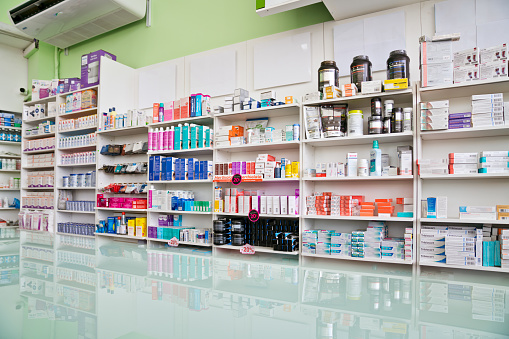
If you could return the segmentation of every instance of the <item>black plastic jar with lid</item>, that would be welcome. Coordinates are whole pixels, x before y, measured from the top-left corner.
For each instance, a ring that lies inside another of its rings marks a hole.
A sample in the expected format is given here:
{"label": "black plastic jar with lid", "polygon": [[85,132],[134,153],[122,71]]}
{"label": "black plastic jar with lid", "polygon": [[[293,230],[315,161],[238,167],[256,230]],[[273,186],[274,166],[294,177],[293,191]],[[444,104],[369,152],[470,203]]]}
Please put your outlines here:
{"label": "black plastic jar with lid", "polygon": [[322,93],[324,87],[333,85],[339,88],[339,69],[337,66],[335,61],[331,60],[321,61],[321,65],[318,71],[318,90]]}
{"label": "black plastic jar with lid", "polygon": [[390,53],[390,57],[387,60],[387,80],[394,79],[398,79],[407,78],[410,84],[409,67],[410,59],[407,55],[405,50],[395,50]]}
{"label": "black plastic jar with lid", "polygon": [[351,83],[355,84],[359,92],[361,92],[361,83],[365,81],[372,81],[372,64],[369,60],[368,56],[364,55],[358,55],[353,58],[353,61],[350,66],[350,71]]}

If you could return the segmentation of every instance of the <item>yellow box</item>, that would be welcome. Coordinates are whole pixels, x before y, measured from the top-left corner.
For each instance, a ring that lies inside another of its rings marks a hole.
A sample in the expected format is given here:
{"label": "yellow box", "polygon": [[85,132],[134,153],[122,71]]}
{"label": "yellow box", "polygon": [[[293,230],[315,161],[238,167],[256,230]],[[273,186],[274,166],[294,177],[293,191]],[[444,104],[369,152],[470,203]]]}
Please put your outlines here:
{"label": "yellow box", "polygon": [[292,178],[299,178],[299,174],[300,162],[292,162]]}
{"label": "yellow box", "polygon": [[342,94],[341,90],[338,87],[334,86],[325,86],[323,91],[324,95],[324,99],[329,99],[340,98]]}
{"label": "yellow box", "polygon": [[136,231],[135,236],[138,237],[146,237],[147,233],[147,218],[145,217],[137,217],[136,220]]}
{"label": "yellow box", "polygon": [[285,99],[285,104],[291,104],[296,103],[296,101],[293,96],[286,96]]}
{"label": "yellow box", "polygon": [[408,88],[408,79],[406,78],[401,78],[403,79],[398,79],[384,80],[384,88],[386,91],[389,90],[395,90],[404,89]]}

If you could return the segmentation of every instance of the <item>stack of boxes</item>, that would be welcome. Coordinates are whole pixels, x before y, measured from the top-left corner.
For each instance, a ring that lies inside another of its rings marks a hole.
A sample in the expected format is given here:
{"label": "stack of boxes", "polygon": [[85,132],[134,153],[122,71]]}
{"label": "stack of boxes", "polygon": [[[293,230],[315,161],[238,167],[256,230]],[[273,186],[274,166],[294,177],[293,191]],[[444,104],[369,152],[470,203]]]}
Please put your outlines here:
{"label": "stack of boxes", "polygon": [[235,188],[225,188],[223,193],[223,187],[215,187],[215,197],[214,206],[215,212],[222,213],[222,212],[229,213],[248,214],[252,209],[257,210],[259,214],[280,215],[298,215],[298,189],[295,190],[295,195],[269,196],[262,190],[243,190]]}
{"label": "stack of boxes", "polygon": [[444,263],[446,262],[445,249],[445,238],[447,234],[447,226],[437,226],[421,225],[420,244],[420,262],[427,262]]}
{"label": "stack of boxes", "polygon": [[472,95],[472,121],[473,127],[478,127],[497,126],[504,125],[504,110],[503,93],[497,93],[493,94],[477,95]]}
{"label": "stack of boxes", "polygon": [[[225,97],[224,110],[223,108],[224,113],[229,113],[233,112],[234,102],[234,101],[233,97],[227,96],[229,97]],[[220,111],[220,107],[218,107],[219,113]]]}
{"label": "stack of boxes", "polygon": [[425,37],[421,37],[420,54],[421,84],[422,87],[427,87],[449,85],[453,83],[452,41],[432,41]]}
{"label": "stack of boxes", "polygon": [[326,230],[318,230],[317,233],[316,254],[321,255],[330,255],[331,253],[331,235],[334,231]]}
{"label": "stack of boxes", "polygon": [[509,269],[509,229],[501,229],[500,232],[500,237],[499,235],[501,250],[501,268],[505,269]]}
{"label": "stack of boxes", "polygon": [[405,260],[410,261],[414,260],[413,259],[413,228],[405,228],[404,241],[404,250]]}
{"label": "stack of boxes", "polygon": [[331,215],[331,202],[332,192],[318,192],[306,197],[306,207],[308,215]]}
{"label": "stack of boxes", "polygon": [[[476,256],[476,251],[477,231],[475,227],[463,226],[449,226],[447,230],[447,234],[445,238],[445,246],[446,264],[465,266],[482,266],[482,256]],[[480,236],[482,236],[482,230],[479,228]]]}
{"label": "stack of boxes", "polygon": [[[255,164],[255,174],[260,174],[266,179],[273,179],[274,177],[276,165],[275,157],[268,154],[258,154]],[[232,169],[232,173],[234,173],[233,168]]]}
{"label": "stack of boxes", "polygon": [[448,129],[452,129],[471,128],[472,126],[472,113],[470,112],[467,112],[463,113],[450,113],[449,116],[449,120]]}
{"label": "stack of boxes", "polygon": [[[339,213],[335,215],[346,216],[355,216],[359,215],[362,208],[360,204],[364,202],[365,196],[340,196]],[[334,211],[336,214],[338,211],[336,208]],[[371,209],[370,212],[374,212]]]}
{"label": "stack of boxes", "polygon": [[262,107],[267,107],[274,106],[276,102],[276,95],[275,91],[270,90],[270,91],[263,92],[260,94],[261,106]]}
{"label": "stack of boxes", "polygon": [[473,48],[457,52],[454,53],[454,59],[453,63],[454,67],[453,76],[453,80],[455,84],[467,82],[480,79],[479,64],[479,50],[475,47]]}
{"label": "stack of boxes", "polygon": [[243,105],[246,99],[250,100],[249,95],[249,91],[246,90],[241,88],[237,88],[239,89],[235,89],[234,93],[233,102],[233,111],[238,112],[236,111],[240,111],[243,109]]}
{"label": "stack of boxes", "polygon": [[484,151],[480,153],[479,164],[479,168],[478,173],[509,173],[509,151]]}
{"label": "stack of boxes", "polygon": [[[356,231],[352,232],[352,250],[351,257],[358,257],[374,259],[380,259],[382,256],[382,241],[385,237],[387,233],[387,225],[383,222],[373,222],[373,221],[368,224],[368,228],[364,231]],[[387,246],[387,250],[390,251],[390,250]]]}
{"label": "stack of boxes", "polygon": [[232,145],[240,145],[244,144],[244,127],[237,125],[233,126],[226,126],[218,127],[214,138],[216,147],[226,147]]}
{"label": "stack of boxes", "polygon": [[350,255],[352,248],[352,234],[348,233],[343,233],[333,232],[331,235],[331,255],[336,256],[346,257]]}
{"label": "stack of boxes", "polygon": [[397,212],[397,217],[413,217],[413,198],[397,198],[396,200],[396,204],[397,204],[399,209],[403,209],[402,210]]}
{"label": "stack of boxes", "polygon": [[421,130],[439,130],[448,129],[449,123],[449,100],[441,100],[443,101],[425,102],[421,102]]}
{"label": "stack of boxes", "polygon": [[508,51],[507,44],[501,44],[503,45],[496,46],[489,48],[481,49],[480,54],[480,78],[481,80],[497,78],[504,77],[508,77],[508,69],[507,65]]}
{"label": "stack of boxes", "polygon": [[[420,292],[419,290],[420,300],[419,309],[422,311],[436,312],[441,313],[448,313],[448,286],[451,286],[446,283],[439,283],[435,282],[421,281],[420,284]],[[454,338],[452,330],[447,332],[442,326],[436,332],[437,336],[445,338]],[[429,326],[423,327],[423,331],[425,331],[427,337],[434,334],[433,327]]]}
{"label": "stack of boxes", "polygon": [[497,216],[496,207],[494,206],[459,206],[459,218],[469,220],[496,220]]}
{"label": "stack of boxes", "polygon": [[419,175],[436,175],[447,174],[449,173],[448,164],[448,159],[417,159],[418,171]]}
{"label": "stack of boxes", "polygon": [[400,238],[384,238],[381,243],[381,255],[382,259],[405,260],[405,240]]}
{"label": "stack of boxes", "polygon": [[307,254],[316,254],[316,245],[318,241],[318,231],[314,230],[304,230],[302,236],[302,253]]}
{"label": "stack of boxes", "polygon": [[478,155],[477,151],[472,153],[449,153],[448,157],[449,161],[448,170],[449,168],[449,174],[473,174],[477,173],[478,161]]}

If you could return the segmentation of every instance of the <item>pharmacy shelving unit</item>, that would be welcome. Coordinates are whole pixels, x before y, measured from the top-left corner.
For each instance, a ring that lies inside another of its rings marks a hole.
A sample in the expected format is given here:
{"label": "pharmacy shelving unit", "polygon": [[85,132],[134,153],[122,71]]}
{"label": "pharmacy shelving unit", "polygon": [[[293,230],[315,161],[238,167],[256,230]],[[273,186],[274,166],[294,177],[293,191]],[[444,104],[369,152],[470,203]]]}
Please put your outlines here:
{"label": "pharmacy shelving unit", "polygon": [[[301,127],[298,140],[279,142],[253,144],[235,145],[222,147],[214,146],[214,164],[241,161],[255,161],[258,154],[268,154],[274,156],[277,162],[284,158],[293,162],[299,162],[302,167],[301,148],[301,141],[304,135]],[[301,124],[300,113],[301,104],[290,104],[286,105],[276,106],[224,113],[218,113],[214,115],[216,136],[220,127],[238,125],[244,127],[247,119],[269,118],[267,125],[284,131],[287,125]],[[262,191],[260,195],[275,196],[295,196],[298,189],[301,193],[301,181],[297,178],[282,178],[276,179],[263,180],[259,182],[242,182],[236,186],[229,182],[215,182],[214,187],[231,188],[246,190]],[[297,256],[299,251],[288,252],[276,251],[270,247],[255,246],[255,252],[263,256],[271,255]],[[214,219],[223,218],[247,218],[248,212],[243,214],[222,212],[214,212]],[[268,215],[260,214],[260,218],[268,218],[283,219],[291,221],[298,221],[300,226],[300,215]],[[215,254],[226,251],[236,251],[240,253],[240,246],[229,245],[213,246]]]}
{"label": "pharmacy shelving unit", "polygon": [[[0,147],[3,153],[10,154],[8,155],[0,155],[0,159],[5,159],[17,161],[21,160],[21,150],[22,142],[6,141],[0,141]],[[14,169],[6,169],[4,168],[0,169],[0,184],[8,186],[11,178],[21,178],[21,171],[18,166]],[[3,201],[6,196],[10,205],[13,203],[14,198],[20,199],[20,187],[13,187],[8,189],[0,189],[2,193],[0,197]],[[0,211],[0,218],[12,221],[17,220],[17,214],[18,210],[15,208],[10,208],[2,204]],[[0,126],[0,133],[13,132],[22,133],[22,127],[14,127]],[[21,118],[21,113],[17,112],[8,112],[14,114],[15,118]]]}
{"label": "pharmacy shelving unit", "polygon": [[[213,185],[211,177],[205,180],[183,180],[151,181],[148,172],[146,179],[150,189],[159,190],[189,190],[194,192],[195,201],[209,201],[213,202]],[[148,226],[157,226],[159,215],[182,215],[182,225],[198,228],[208,228],[212,229],[212,212],[177,211],[167,210],[158,210],[149,208],[148,215]],[[153,156],[185,158],[194,158],[200,161],[213,161],[213,147],[205,147],[201,148],[175,150],[153,151],[149,151],[147,161]],[[206,126],[213,130],[214,126],[214,118],[211,114],[198,117],[192,117],[162,122],[149,123],[149,129],[153,130],[161,128],[165,129],[187,124],[191,125]],[[208,248],[212,247],[212,234],[210,234],[210,243],[206,244],[190,242],[179,242],[179,247],[200,248]],[[159,239],[147,238],[150,248],[158,247],[161,244],[167,243],[170,239]]]}
{"label": "pharmacy shelving unit", "polygon": [[[64,202],[59,204],[59,194],[71,194],[74,201],[96,201],[95,187],[85,188],[71,188],[63,187],[63,177],[73,174],[84,174],[96,170],[96,162],[68,164],[62,164],[62,156],[72,154],[96,151],[96,144],[71,147],[59,147],[59,139],[88,134],[97,132],[97,126],[90,126],[68,130],[59,130],[59,126],[67,120],[93,115],[97,115],[99,105],[101,98],[101,86],[93,86],[57,95],[56,141],[55,168],[55,178],[54,183],[56,188],[55,192],[56,206],[55,231],[59,223],[73,222],[95,224],[95,212],[74,211],[66,210]],[[65,105],[67,95],[86,90],[89,89],[96,91],[97,95],[97,105],[93,108],[89,108],[67,113],[63,110],[57,109],[63,104]],[[61,246],[61,240],[66,236],[58,234],[57,237],[57,246]],[[78,241],[84,238],[77,235],[70,235]],[[68,252],[72,253],[72,249]]]}
{"label": "pharmacy shelving unit", "polygon": [[[498,204],[507,204],[507,194],[509,187],[509,174],[481,174],[470,174],[420,175],[418,179],[417,234],[417,244],[420,244],[420,233],[421,225],[450,225],[459,226],[463,225],[480,227],[484,224],[503,227],[509,226],[509,222],[500,220],[469,220],[459,219],[459,206],[494,206]],[[417,131],[417,152],[420,159],[441,159],[448,158],[448,153],[461,152],[474,152],[508,150],[509,140],[509,126],[505,125],[481,128],[477,127],[453,130]],[[480,81],[452,85],[417,89],[417,103],[440,100],[449,100],[449,109],[451,113],[471,112],[471,101],[472,95],[497,93],[503,93],[504,97],[509,97],[509,78]],[[420,202],[428,197],[447,196],[447,219],[428,219],[421,211]],[[426,266],[455,268],[471,271],[509,272],[509,270],[498,267],[448,265],[443,263],[425,262],[419,261],[419,267],[422,271]],[[417,253],[416,258],[420,258],[421,254]]]}
{"label": "pharmacy shelving unit", "polygon": [[[413,121],[413,131],[385,134],[368,134],[368,118],[371,114],[371,99],[379,97],[382,101],[382,109],[384,100],[394,100],[394,107],[412,107],[415,116],[416,109],[415,102],[416,88],[414,86],[403,90],[325,100],[304,102],[301,117],[301,125],[305,126],[305,110],[307,106],[319,106],[341,104],[348,104],[348,110],[363,110],[363,135],[312,139],[303,139],[301,172],[303,189],[301,190],[300,211],[302,218],[300,240],[304,230],[332,230],[349,233],[355,230],[362,230],[367,228],[369,221],[387,221],[389,237],[403,237],[406,228],[411,227],[415,231],[416,225],[415,210],[412,218],[394,217],[389,218],[356,216],[316,215],[306,215],[306,196],[310,196],[315,192],[331,192],[337,195],[364,195],[366,201],[373,201],[379,198],[392,198],[394,202],[398,198],[416,198],[416,175],[352,177],[307,177],[305,173],[307,169],[315,168],[316,163],[342,162],[346,166],[347,153],[356,152],[358,159],[369,159],[369,154],[374,140],[378,140],[379,146],[383,154],[388,154],[391,167],[398,167],[397,146],[412,146],[414,162],[416,158],[415,129],[415,117]],[[416,260],[391,260],[372,258],[360,258],[348,256],[335,256],[304,253],[301,245],[301,255],[305,264],[320,260],[327,260],[348,261],[358,263],[362,262],[413,265]],[[396,206],[396,212],[401,211]]]}

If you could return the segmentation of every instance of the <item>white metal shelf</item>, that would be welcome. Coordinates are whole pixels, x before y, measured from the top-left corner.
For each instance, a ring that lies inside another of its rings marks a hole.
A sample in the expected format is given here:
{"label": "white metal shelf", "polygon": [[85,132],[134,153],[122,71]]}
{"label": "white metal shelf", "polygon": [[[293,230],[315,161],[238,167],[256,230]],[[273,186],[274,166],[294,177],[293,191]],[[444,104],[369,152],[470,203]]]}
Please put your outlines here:
{"label": "white metal shelf", "polygon": [[3,172],[9,173],[13,173],[18,172],[19,174],[20,170],[12,170],[0,169],[0,173]]}
{"label": "white metal shelf", "polygon": [[9,141],[0,141],[0,145],[10,145],[21,146],[22,144],[21,142]]}
{"label": "white metal shelf", "polygon": [[[74,117],[78,117],[86,115],[91,112],[97,111],[98,109],[98,107],[95,107],[91,108],[83,109],[75,111],[62,114],[59,114],[59,117],[63,118]],[[90,115],[92,115],[91,113]]]}
{"label": "white metal shelf", "polygon": [[457,129],[453,129],[430,131],[421,131],[420,134],[422,140],[437,140],[460,139],[470,139],[484,137],[505,136],[509,136],[509,126],[506,121],[506,125],[495,126],[487,127],[477,127]]}
{"label": "white metal shelf", "polygon": [[172,120],[161,122],[153,123],[149,123],[148,127],[153,128],[159,127],[163,127],[181,124],[186,123],[202,123],[206,125],[211,124],[213,121],[213,115],[208,116],[206,115],[204,116],[194,117]]}
{"label": "white metal shelf", "polygon": [[9,188],[1,188],[0,186],[0,191],[18,191],[21,189]]}
{"label": "white metal shelf", "polygon": [[452,180],[456,179],[459,180],[464,179],[468,180],[477,179],[509,179],[509,174],[501,173],[477,173],[475,174],[456,174],[434,175],[420,175],[419,178],[425,180],[447,180],[451,179]]}
{"label": "white metal shelf", "polygon": [[65,97],[70,94],[77,93],[75,92],[80,92],[91,89],[95,89],[97,90],[99,89],[99,85],[94,85],[96,86],[92,86],[84,88],[83,88],[73,91],[66,92],[64,93],[60,93],[56,96]]}
{"label": "white metal shelf", "polygon": [[[0,153],[0,158],[11,159],[21,159],[21,155],[4,154]],[[20,145],[21,147],[21,142]]]}
{"label": "white metal shelf", "polygon": [[[299,218],[299,215],[293,215],[273,214],[259,214],[260,219],[261,218]],[[239,217],[239,218],[246,217],[247,219],[247,213],[244,214],[234,213],[214,212],[214,215],[226,216]]]}
{"label": "white metal shelf", "polygon": [[393,259],[371,258],[366,258],[356,257],[344,256],[326,255],[316,254],[304,253],[300,254],[305,257],[318,258],[322,258],[340,260],[360,261],[369,262],[385,263],[394,264],[401,264],[412,265],[413,261],[409,260],[397,259]]}
{"label": "white metal shelf", "polygon": [[396,90],[385,92],[369,94],[359,94],[354,96],[331,99],[320,100],[316,101],[309,101],[303,102],[302,106],[315,106],[328,105],[348,103],[349,104],[353,103],[357,107],[369,107],[371,104],[371,99],[374,98],[379,97],[383,99],[394,99],[395,103],[398,104],[405,102],[412,103],[412,96],[413,92],[411,88],[407,88],[409,89]]}
{"label": "white metal shelf", "polygon": [[23,154],[28,154],[26,155],[34,154],[49,153],[53,153],[55,152],[55,148],[50,148],[52,149],[35,150],[27,151],[23,151]]}
{"label": "white metal shelf", "polygon": [[447,218],[421,218],[420,221],[422,223],[453,223],[462,224],[460,223],[469,224],[494,224],[509,225],[509,221],[507,220],[495,220],[481,219],[477,220],[471,219]]}
{"label": "white metal shelf", "polygon": [[25,166],[23,167],[22,168],[22,169],[27,170],[33,170],[48,169],[52,169],[55,167],[53,166],[35,166],[31,167]]}
{"label": "white metal shelf", "polygon": [[58,148],[59,151],[91,151],[96,149],[96,144],[94,144],[90,145],[78,146],[70,147]]}
{"label": "white metal shelf", "polygon": [[285,104],[287,105],[282,105],[266,107],[231,112],[225,113],[216,113],[214,117],[230,121],[238,121],[242,120],[269,117],[267,118],[286,116],[295,116],[298,118],[299,114],[300,104]]}
{"label": "white metal shelf", "polygon": [[476,94],[482,94],[503,92],[507,92],[509,89],[509,77],[501,78],[483,80],[477,80],[469,82],[457,84],[439,86],[433,87],[419,88],[419,90],[422,101],[429,101],[462,97],[467,97]]}
{"label": "white metal shelf", "polygon": [[68,130],[62,130],[58,131],[59,134],[68,133],[74,133],[84,131],[93,131],[97,129],[97,126],[92,126],[88,127],[85,127]]}
{"label": "white metal shelf", "polygon": [[54,116],[50,116],[52,117],[44,117],[35,119],[23,120],[23,123],[30,124],[37,124],[41,122],[48,121],[54,121],[56,117]]}
{"label": "white metal shelf", "polygon": [[347,220],[370,221],[387,221],[408,222],[413,222],[414,218],[404,217],[390,217],[368,216],[346,216],[326,215],[303,215],[303,219],[313,219],[336,220]]}
{"label": "white metal shelf", "polygon": [[211,147],[206,147],[202,148],[189,149],[173,150],[151,151],[147,152],[149,156],[154,155],[171,155],[175,154],[188,155],[201,155],[212,154],[213,148]]}
{"label": "white metal shelf", "polygon": [[21,131],[22,129],[22,127],[10,126],[0,125],[0,130],[12,130]]}
{"label": "white metal shelf", "polygon": [[389,143],[412,142],[413,138],[413,132],[403,132],[401,133],[379,134],[371,134],[354,137],[336,137],[332,138],[310,139],[303,140],[303,143],[314,147],[337,146],[362,145],[368,145],[372,144],[374,140],[378,140],[380,144]]}
{"label": "white metal shelf", "polygon": [[[280,251],[276,251],[272,248],[268,247],[257,246],[253,246],[255,250],[255,254],[256,252],[263,253],[268,253],[286,255],[299,255],[299,251],[288,252]],[[240,250],[242,246],[234,246],[230,244],[226,245],[213,245],[213,247],[219,249],[236,250],[240,252]]]}
{"label": "white metal shelf", "polygon": [[148,126],[146,125],[144,126],[136,126],[123,128],[106,130],[102,130],[97,132],[98,135],[119,136],[134,135],[144,133],[148,133]]}
{"label": "white metal shelf", "polygon": [[99,211],[108,211],[117,212],[136,213],[145,213],[149,210],[145,209],[137,209],[119,208],[115,208],[99,207],[94,208]]}
{"label": "white metal shelf", "polygon": [[69,213],[84,214],[95,214],[95,212],[91,211],[81,211],[65,210],[57,210],[57,212],[65,213]]}
{"label": "white metal shelf", "polygon": [[213,182],[213,181],[208,179],[206,180],[173,180],[167,181],[169,180],[163,181],[164,180],[158,181],[148,181],[149,184],[190,184],[205,183],[209,183],[209,184]]}
{"label": "white metal shelf", "polygon": [[358,177],[360,176],[354,177],[317,177],[303,178],[302,181],[309,181],[313,182],[330,181],[392,181],[397,180],[395,181],[406,180],[411,180],[415,177],[412,175],[400,175],[396,176],[378,176]]}
{"label": "white metal shelf", "polygon": [[184,214],[203,215],[210,215],[214,212],[207,212],[191,211],[187,211],[169,210],[162,210],[152,209],[148,209],[149,212],[154,213],[161,213],[180,214]]}
{"label": "white metal shelf", "polygon": [[148,238],[146,237],[140,237],[125,235],[120,234],[104,233],[95,233],[96,236],[100,236],[118,238],[132,239],[139,240],[145,240]]}
{"label": "white metal shelf", "polygon": [[57,165],[57,167],[81,167],[94,166],[97,164],[95,163],[87,163],[85,164],[71,164],[61,165]]}
{"label": "white metal shelf", "polygon": [[64,187],[58,186],[57,189],[66,190],[94,190],[97,188],[93,187]]}
{"label": "white metal shelf", "polygon": [[27,140],[36,139],[47,137],[51,137],[56,135],[55,134],[54,132],[50,133],[46,133],[34,135],[24,135],[23,138]]}
{"label": "white metal shelf", "polygon": [[294,149],[298,149],[300,145],[300,141],[286,141],[284,142],[276,142],[256,144],[247,144],[235,146],[215,147],[216,150],[221,151],[233,153],[236,152],[245,152],[264,151],[273,150]]}
{"label": "white metal shelf", "polygon": [[[206,244],[191,242],[179,241],[179,246],[182,245],[192,246],[205,247],[212,247],[212,244]],[[160,239],[147,237],[146,239],[149,241],[159,242],[166,243],[167,243],[171,240],[169,239]]]}
{"label": "white metal shelf", "polygon": [[69,233],[60,232],[56,232],[57,235],[64,236],[69,236],[80,237],[91,238],[95,238],[95,236],[91,235],[85,235]]}

